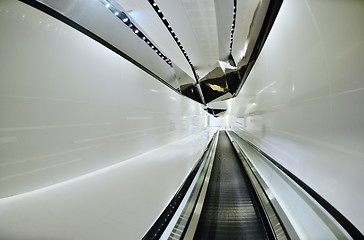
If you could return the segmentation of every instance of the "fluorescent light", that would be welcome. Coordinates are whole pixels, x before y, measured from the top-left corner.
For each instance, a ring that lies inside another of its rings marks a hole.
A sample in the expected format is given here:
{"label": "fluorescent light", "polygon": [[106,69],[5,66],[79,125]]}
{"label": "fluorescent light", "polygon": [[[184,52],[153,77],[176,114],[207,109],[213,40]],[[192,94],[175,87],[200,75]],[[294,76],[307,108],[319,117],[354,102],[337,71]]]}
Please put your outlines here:
{"label": "fluorescent light", "polygon": [[117,16],[119,13],[120,12],[117,12],[113,13]]}
{"label": "fluorescent light", "polygon": [[108,2],[105,6],[107,8],[109,8],[111,6]]}
{"label": "fluorescent light", "polygon": [[125,23],[129,20],[129,19],[126,17],[121,20]]}

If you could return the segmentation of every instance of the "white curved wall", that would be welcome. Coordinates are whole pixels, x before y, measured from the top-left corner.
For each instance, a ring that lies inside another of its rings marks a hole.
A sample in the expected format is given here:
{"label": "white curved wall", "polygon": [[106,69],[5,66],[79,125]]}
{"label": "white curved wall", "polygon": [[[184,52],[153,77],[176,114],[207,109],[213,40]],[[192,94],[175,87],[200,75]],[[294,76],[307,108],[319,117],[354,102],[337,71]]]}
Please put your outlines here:
{"label": "white curved wall", "polygon": [[0,6],[0,65],[1,71],[0,86],[0,146],[1,150],[0,167],[0,197],[6,197],[34,190],[73,178],[122,161],[203,130],[206,126],[206,115],[199,104],[174,92],[138,68],[93,40],[74,29],[43,13],[17,1],[1,1]]}
{"label": "white curved wall", "polygon": [[285,0],[263,49],[247,81],[238,96],[230,102],[229,119],[228,123],[234,131],[248,139],[284,166],[316,191],[355,224],[364,233],[364,209],[361,205],[364,200],[363,178],[364,160],[364,83],[363,79],[364,73],[363,63],[364,59],[364,2],[352,0],[341,1],[293,0]]}
{"label": "white curved wall", "polygon": [[0,203],[0,239],[141,239],[168,203],[192,168],[202,155],[212,135],[207,126],[207,116],[201,105],[175,92],[113,52],[74,29],[43,13],[18,1],[4,0],[0,2]]}

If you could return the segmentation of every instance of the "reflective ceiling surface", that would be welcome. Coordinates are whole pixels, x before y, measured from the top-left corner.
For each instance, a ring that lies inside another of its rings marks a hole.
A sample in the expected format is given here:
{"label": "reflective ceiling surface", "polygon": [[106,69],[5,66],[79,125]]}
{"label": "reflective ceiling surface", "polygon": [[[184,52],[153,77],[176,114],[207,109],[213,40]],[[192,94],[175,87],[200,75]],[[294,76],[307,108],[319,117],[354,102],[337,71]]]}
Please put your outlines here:
{"label": "reflective ceiling surface", "polygon": [[147,0],[62,0],[39,0],[39,2],[56,11],[110,44],[109,48],[115,51],[114,47],[122,53],[121,55],[151,74],[171,88],[203,104],[224,100],[234,97],[242,86],[250,69],[256,58],[254,51],[262,46],[257,43],[268,12],[268,7],[275,0]]}

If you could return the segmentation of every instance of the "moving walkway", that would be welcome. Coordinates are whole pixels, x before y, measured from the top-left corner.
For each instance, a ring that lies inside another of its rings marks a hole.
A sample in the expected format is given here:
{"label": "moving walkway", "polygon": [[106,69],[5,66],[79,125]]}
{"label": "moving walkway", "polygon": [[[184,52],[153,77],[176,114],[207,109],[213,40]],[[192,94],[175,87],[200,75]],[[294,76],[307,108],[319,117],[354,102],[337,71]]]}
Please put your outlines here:
{"label": "moving walkway", "polygon": [[[203,156],[196,164],[168,206],[145,235],[143,239],[363,239],[363,235],[344,217],[329,207],[325,201],[316,197],[307,186],[299,182],[294,176],[268,156],[233,132],[219,131],[211,141]],[[300,212],[305,214],[300,216]]]}

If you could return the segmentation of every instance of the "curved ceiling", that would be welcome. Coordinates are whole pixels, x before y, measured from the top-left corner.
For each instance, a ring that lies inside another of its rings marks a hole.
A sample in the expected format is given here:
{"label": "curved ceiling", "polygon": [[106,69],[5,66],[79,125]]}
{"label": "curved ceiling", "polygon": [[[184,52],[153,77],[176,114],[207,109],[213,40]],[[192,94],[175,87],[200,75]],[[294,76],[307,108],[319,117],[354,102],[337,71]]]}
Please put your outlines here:
{"label": "curved ceiling", "polygon": [[[273,0],[150,0],[91,0],[87,1],[79,0],[37,0],[40,2],[59,12],[68,18],[84,27],[118,49],[139,66],[152,74],[175,90],[203,104],[214,101],[227,99],[233,97],[242,86],[245,72],[249,71],[250,56],[256,47],[256,42],[261,30],[267,12],[268,6]],[[133,27],[128,27],[118,13],[119,11],[131,21]]]}

